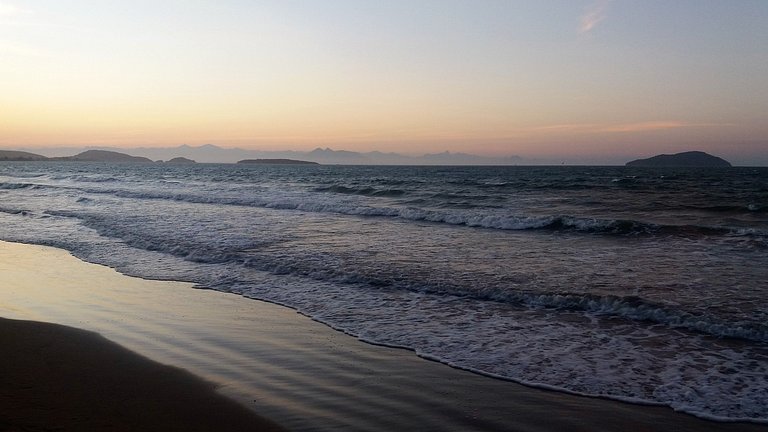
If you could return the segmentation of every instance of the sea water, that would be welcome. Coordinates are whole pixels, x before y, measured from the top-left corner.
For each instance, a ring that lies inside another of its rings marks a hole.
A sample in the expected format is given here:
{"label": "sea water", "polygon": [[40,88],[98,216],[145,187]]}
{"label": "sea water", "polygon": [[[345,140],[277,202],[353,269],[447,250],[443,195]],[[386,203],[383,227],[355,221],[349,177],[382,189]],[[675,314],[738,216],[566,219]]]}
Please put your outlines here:
{"label": "sea water", "polygon": [[109,265],[129,275],[196,282],[199,286],[290,306],[313,318],[369,342],[411,349],[424,357],[492,376],[572,393],[659,404],[710,419],[768,421],[768,168],[696,169],[650,169],[615,167],[442,167],[113,164],[58,162],[0,162],[0,239],[66,248],[84,260]]}

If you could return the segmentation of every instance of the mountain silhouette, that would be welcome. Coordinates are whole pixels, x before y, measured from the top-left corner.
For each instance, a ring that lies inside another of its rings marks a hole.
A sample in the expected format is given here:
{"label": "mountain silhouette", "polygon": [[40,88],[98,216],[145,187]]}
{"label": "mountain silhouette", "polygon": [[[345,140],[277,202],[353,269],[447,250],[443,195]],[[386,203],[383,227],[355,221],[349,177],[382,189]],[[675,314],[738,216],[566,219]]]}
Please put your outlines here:
{"label": "mountain silhouette", "polygon": [[634,160],[626,163],[627,167],[731,167],[732,165],[727,161],[719,157],[713,156],[701,151],[689,151],[670,155],[664,154],[654,156],[650,158]]}

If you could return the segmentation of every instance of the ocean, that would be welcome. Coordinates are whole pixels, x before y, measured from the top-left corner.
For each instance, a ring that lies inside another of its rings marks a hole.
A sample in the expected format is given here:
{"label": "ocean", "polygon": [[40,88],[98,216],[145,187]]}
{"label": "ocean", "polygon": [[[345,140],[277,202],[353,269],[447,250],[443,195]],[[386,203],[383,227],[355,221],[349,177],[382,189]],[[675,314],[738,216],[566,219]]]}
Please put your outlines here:
{"label": "ocean", "polygon": [[85,261],[111,266],[126,274],[151,279],[191,281],[202,287],[289,306],[312,318],[371,343],[414,350],[420,356],[490,376],[564,392],[661,405],[709,419],[768,421],[768,168],[694,169],[603,167],[451,167],[114,164],[62,162],[0,162],[0,240],[62,247]]}

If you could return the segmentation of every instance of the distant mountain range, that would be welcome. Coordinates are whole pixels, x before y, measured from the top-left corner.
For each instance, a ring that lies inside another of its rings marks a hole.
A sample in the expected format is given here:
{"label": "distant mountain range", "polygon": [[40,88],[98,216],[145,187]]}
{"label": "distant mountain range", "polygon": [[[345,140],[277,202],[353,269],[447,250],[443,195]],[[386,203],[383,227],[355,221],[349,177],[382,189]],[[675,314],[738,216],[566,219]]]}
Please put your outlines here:
{"label": "distant mountain range", "polygon": [[295,151],[263,151],[234,148],[224,148],[209,144],[199,146],[182,145],[177,147],[156,148],[150,147],[128,148],[97,147],[79,148],[49,148],[35,149],[34,151],[48,157],[57,157],[96,150],[118,152],[133,156],[165,161],[181,157],[199,162],[212,163],[234,163],[247,159],[288,159],[314,162],[322,164],[362,165],[517,165],[523,163],[522,159],[516,156],[506,157],[490,157],[461,153],[446,152],[419,156],[412,156],[395,153],[371,152],[356,152],[344,150],[335,150],[328,148],[317,148],[309,152]]}
{"label": "distant mountain range", "polygon": [[269,165],[318,165],[318,163],[316,162],[305,161],[288,159],[247,159],[236,162],[239,164]]}
{"label": "distant mountain range", "polygon": [[[209,163],[242,163],[303,164],[310,163],[348,165],[531,165],[554,164],[550,161],[529,159],[524,159],[517,156],[501,157],[491,157],[462,153],[447,152],[414,156],[374,151],[365,153],[325,148],[317,148],[309,152],[293,151],[263,151],[234,148],[223,148],[210,144],[199,146],[182,145],[177,147],[157,148],[148,147],[119,149],[107,147],[89,148],[48,148],[36,149],[34,153],[18,150],[0,150],[0,161],[31,161],[50,160],[71,161],[148,163],[152,161],[179,164],[200,162]],[[700,151],[690,151],[671,155],[659,155],[645,159],[639,159],[626,163],[627,166],[666,167],[724,167],[732,165],[725,160]]]}

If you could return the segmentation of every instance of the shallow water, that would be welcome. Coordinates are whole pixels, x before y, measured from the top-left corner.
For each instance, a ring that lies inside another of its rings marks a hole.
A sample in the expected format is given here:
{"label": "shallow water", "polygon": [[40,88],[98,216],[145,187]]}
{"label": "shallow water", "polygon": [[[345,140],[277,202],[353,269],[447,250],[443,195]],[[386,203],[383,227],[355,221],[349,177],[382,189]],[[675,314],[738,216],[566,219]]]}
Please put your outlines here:
{"label": "shallow water", "polygon": [[300,315],[290,309],[221,292],[191,289],[191,284],[130,278],[102,266],[85,263],[58,249],[0,241],[0,316],[54,322],[94,331],[156,361],[183,368],[216,384],[219,391],[294,431],[379,431],[406,430],[435,431],[499,431],[520,430],[545,432],[559,430],[592,432],[631,429],[668,431],[763,431],[765,426],[742,423],[719,423],[704,421],[661,407],[639,406],[594,398],[577,397],[557,392],[532,389],[419,359],[411,351],[375,346],[361,342]]}
{"label": "shallow water", "polygon": [[113,266],[126,273],[149,278],[185,280],[214,289],[289,305],[316,319],[368,341],[413,349],[423,356],[460,367],[521,382],[577,393],[659,403],[708,418],[768,420],[768,286],[768,170],[748,168],[721,170],[657,170],[602,167],[347,167],[343,166],[123,165],[63,163],[0,163],[0,239],[60,246],[87,260]]}

